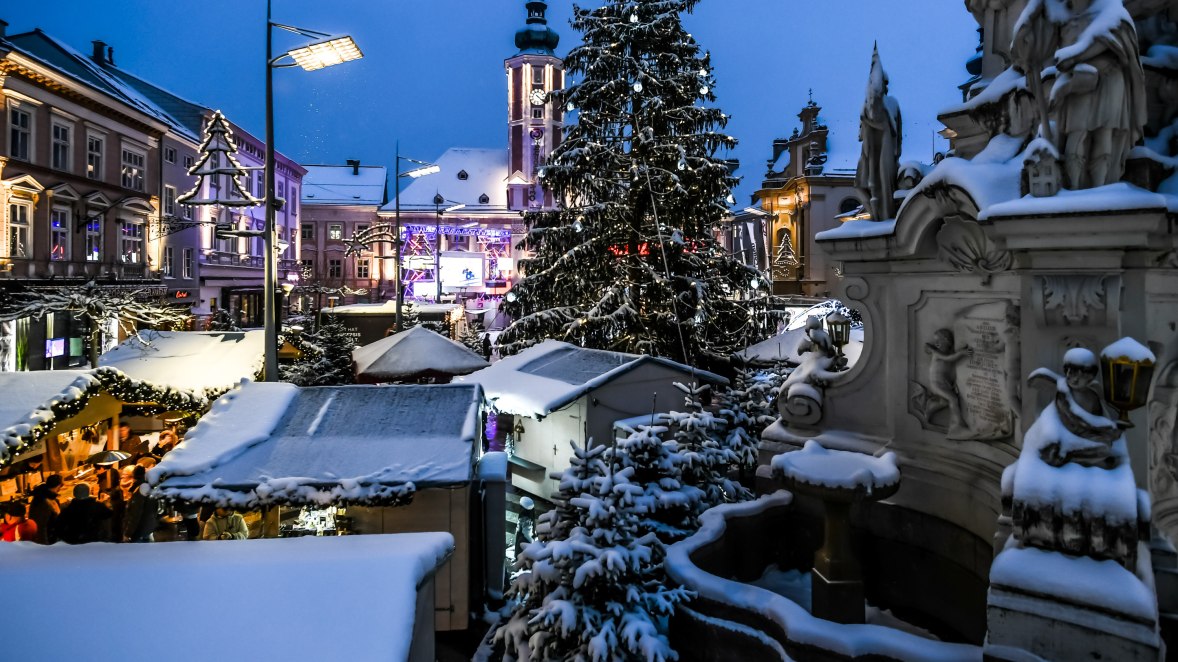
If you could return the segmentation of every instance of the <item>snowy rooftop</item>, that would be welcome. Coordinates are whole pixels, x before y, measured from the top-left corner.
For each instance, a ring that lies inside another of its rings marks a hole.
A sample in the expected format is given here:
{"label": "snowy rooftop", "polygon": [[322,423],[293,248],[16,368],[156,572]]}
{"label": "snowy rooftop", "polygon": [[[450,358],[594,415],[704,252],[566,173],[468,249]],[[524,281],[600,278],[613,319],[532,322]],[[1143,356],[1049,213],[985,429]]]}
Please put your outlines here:
{"label": "snowy rooftop", "polygon": [[146,344],[135,338],[130,338],[100,357],[98,364],[117,368],[134,379],[197,393],[215,394],[228,389],[245,379],[253,379],[262,371],[264,363],[264,332],[260,330],[231,332],[188,332],[150,331],[142,333]]}
{"label": "snowy rooftop", "polygon": [[386,199],[387,172],[385,166],[360,166],[356,169],[349,165],[304,165],[307,172],[303,179],[302,204],[327,205],[383,205]]}
{"label": "snowy rooftop", "polygon": [[[351,315],[361,314],[384,315],[396,315],[396,301],[391,300],[379,303],[361,303],[338,306],[329,311],[333,313]],[[411,304],[412,310],[418,313],[427,312],[435,312],[446,313],[462,307],[457,304],[406,302],[407,306]]]}
{"label": "snowy rooftop", "polygon": [[[148,653],[175,661],[222,659],[275,660],[408,660],[414,627],[418,586],[446,561],[455,545],[448,533],[407,533],[402,534],[129,545],[105,543],[41,546],[30,542],[0,545],[0,582],[12,603],[21,605],[0,621],[6,659],[35,659],[115,661]],[[61,611],[66,594],[46,587],[45,577],[54,577],[55,586],[83,587],[89,596],[121,595],[133,604],[149,605],[152,614],[167,616],[155,625],[128,630],[103,609],[69,609],[68,616]],[[52,613],[62,613],[66,620],[45,617]]]}
{"label": "snowy rooftop", "polygon": [[422,326],[416,326],[404,331],[388,336],[370,344],[357,348],[353,352],[357,375],[371,380],[391,381],[429,376],[467,374],[489,366],[488,362],[463,345]]}
{"label": "snowy rooftop", "polygon": [[479,431],[482,391],[475,385],[297,387],[279,383],[250,383],[223,396],[188,435],[183,443],[148,473],[160,496],[249,507],[273,503],[395,502],[411,496],[415,488],[461,484],[470,481]]}
{"label": "snowy rooftop", "polygon": [[[500,149],[450,148],[434,162],[439,166],[440,172],[414,179],[401,191],[400,204],[402,211],[435,211],[438,207],[434,197],[440,194],[445,201],[440,205],[444,209],[456,203],[467,205],[460,214],[494,213],[515,215],[515,212],[508,212],[506,195],[508,174],[507,151]],[[395,202],[390,200],[381,211],[393,211]],[[479,202],[480,197],[485,194],[489,201],[484,204]]]}
{"label": "snowy rooftop", "polygon": [[501,412],[526,416],[543,417],[619,376],[648,363],[657,363],[683,372],[686,379],[696,378],[711,383],[727,383],[723,377],[662,358],[584,348],[554,340],[547,340],[518,354],[503,359],[489,367],[472,374],[455,378],[456,383],[481,384],[487,396]]}

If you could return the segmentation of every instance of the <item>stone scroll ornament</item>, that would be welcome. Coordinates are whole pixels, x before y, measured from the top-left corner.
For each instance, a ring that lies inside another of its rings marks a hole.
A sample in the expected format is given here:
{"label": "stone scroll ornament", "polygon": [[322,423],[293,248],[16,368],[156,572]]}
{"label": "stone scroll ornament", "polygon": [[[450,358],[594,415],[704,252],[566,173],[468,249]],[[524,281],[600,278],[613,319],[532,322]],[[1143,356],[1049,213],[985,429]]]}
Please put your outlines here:
{"label": "stone scroll ornament", "polygon": [[799,343],[797,352],[801,357],[799,365],[793,370],[782,385],[778,402],[779,413],[787,423],[802,425],[812,425],[820,421],[823,415],[823,393],[826,386],[839,375],[836,364],[837,354],[829,335],[822,327],[822,318],[810,316],[806,325],[806,338]]}
{"label": "stone scroll ornament", "polygon": [[1098,187],[1121,181],[1130,150],[1142,136],[1147,117],[1145,84],[1135,24],[1121,0],[1029,0],[1016,24],[1010,52],[1015,67],[1026,75],[1027,86],[1039,110],[1039,135],[1052,143],[1063,157],[1064,187],[1075,190]]}

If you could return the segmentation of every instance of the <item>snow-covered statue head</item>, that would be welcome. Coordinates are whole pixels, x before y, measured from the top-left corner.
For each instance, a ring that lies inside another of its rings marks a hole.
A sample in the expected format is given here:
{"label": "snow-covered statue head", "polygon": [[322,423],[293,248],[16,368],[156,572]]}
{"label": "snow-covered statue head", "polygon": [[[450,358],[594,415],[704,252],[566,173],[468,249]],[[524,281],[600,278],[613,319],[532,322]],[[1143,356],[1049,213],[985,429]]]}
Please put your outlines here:
{"label": "snow-covered statue head", "polygon": [[896,210],[894,195],[901,151],[902,125],[899,103],[888,94],[888,77],[882,66],[877,47],[873,51],[871,68],[860,120],[861,155],[856,174],[856,186],[864,200],[873,220],[883,221],[894,217]]}
{"label": "snow-covered statue head", "polygon": [[1112,468],[1118,465],[1123,458],[1113,452],[1113,442],[1121,437],[1122,432],[1117,423],[1105,416],[1099,392],[1094,386],[1099,370],[1097,358],[1093,352],[1083,348],[1074,348],[1065,353],[1063,363],[1063,376],[1043,368],[1034,371],[1030,378],[1031,383],[1041,380],[1054,384],[1055,398],[1050,408],[1054,408],[1054,416],[1042,415],[1040,419],[1055,418],[1059,426],[1045,424],[1035,438],[1039,443],[1039,453],[1044,462],[1056,467],[1071,462],[1086,466]]}
{"label": "snow-covered statue head", "polygon": [[1130,149],[1142,136],[1147,117],[1144,76],[1135,25],[1122,0],[1030,0],[1015,25],[1010,54],[1017,69],[1024,73],[1040,117],[1039,134],[1052,142],[1063,156],[1064,186],[1073,190],[1104,186],[1121,180]]}

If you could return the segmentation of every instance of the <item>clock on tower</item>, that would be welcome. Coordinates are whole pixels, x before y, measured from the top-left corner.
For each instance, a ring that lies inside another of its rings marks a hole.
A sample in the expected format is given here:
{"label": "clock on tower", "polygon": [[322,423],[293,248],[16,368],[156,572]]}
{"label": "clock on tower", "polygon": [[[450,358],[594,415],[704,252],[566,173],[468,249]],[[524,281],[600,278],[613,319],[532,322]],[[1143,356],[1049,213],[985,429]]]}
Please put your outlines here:
{"label": "clock on tower", "polygon": [[527,4],[527,24],[514,35],[518,52],[505,60],[508,86],[508,205],[509,209],[520,211],[547,209],[554,206],[551,194],[540,186],[537,172],[560,139],[563,126],[563,110],[551,102],[551,91],[564,88],[563,61],[554,54],[560,36],[547,25],[545,14],[548,3],[530,0]]}

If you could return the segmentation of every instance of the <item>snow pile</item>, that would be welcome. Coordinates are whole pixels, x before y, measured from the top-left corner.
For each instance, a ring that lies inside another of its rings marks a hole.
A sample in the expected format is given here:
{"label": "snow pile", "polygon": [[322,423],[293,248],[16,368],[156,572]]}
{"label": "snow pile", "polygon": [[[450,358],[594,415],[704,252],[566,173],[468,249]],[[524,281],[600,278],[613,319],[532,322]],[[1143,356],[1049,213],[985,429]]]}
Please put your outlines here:
{"label": "snow pile", "polygon": [[856,452],[826,449],[815,440],[807,440],[802,450],[776,455],[771,459],[771,466],[775,475],[779,474],[788,480],[798,483],[845,490],[861,490],[870,495],[873,491],[898,484],[900,477],[894,452],[887,452],[879,458]]}
{"label": "snow pile", "polygon": [[1056,596],[1073,602],[1105,609],[1153,623],[1157,620],[1157,601],[1153,589],[1115,561],[1068,555],[1034,548],[1020,548],[1012,538],[1006,548],[994,561],[991,567],[990,581],[993,586],[1000,586],[1047,596]]}
{"label": "snow pile", "polygon": [[134,336],[102,355],[99,360],[99,365],[118,368],[131,378],[211,396],[224,392],[244,380],[256,378],[264,368],[264,332],[260,330],[229,332],[193,332],[147,331],[141,332],[142,339]]}
{"label": "snow pile", "polygon": [[979,213],[979,220],[995,219],[1006,217],[1074,213],[1106,212],[1132,210],[1164,210],[1170,212],[1178,212],[1178,197],[1151,192],[1124,181],[1095,188],[1076,191],[1062,189],[1054,196],[1042,197],[1026,196],[1016,199],[991,205]]}
{"label": "snow pile", "polygon": [[[454,551],[453,537],[445,532],[407,534],[195,542],[148,545],[93,544],[41,546],[25,542],[0,546],[0,581],[8,598],[18,605],[0,624],[6,659],[36,659],[114,661],[155,652],[158,656],[179,662],[214,658],[250,660],[408,660],[414,631],[418,588]],[[58,586],[83,586],[94,595],[141,596],[153,614],[166,615],[167,625],[120,631],[109,618],[75,615],[67,623],[45,616],[61,610],[62,591],[46,589],[45,577],[53,577]],[[177,637],[188,629],[189,644]]]}
{"label": "snow pile", "polygon": [[819,241],[846,239],[860,239],[894,234],[896,220],[892,219],[883,221],[861,220],[847,220],[837,227],[817,233],[814,238]]}
{"label": "snow pile", "polygon": [[817,647],[845,657],[878,656],[902,660],[940,662],[961,660],[978,661],[982,658],[981,647],[932,641],[903,631],[877,625],[846,625],[815,618],[800,604],[766,589],[712,575],[695,565],[691,558],[693,554],[723,537],[729,519],[757,516],[772,508],[789,507],[793,495],[783,490],[755,501],[716,507],[703,514],[699,531],[694,535],[669,547],[665,564],[669,576],[702,598],[759,615],[779,625],[790,641],[803,645]]}

